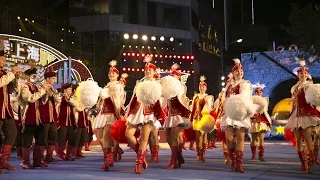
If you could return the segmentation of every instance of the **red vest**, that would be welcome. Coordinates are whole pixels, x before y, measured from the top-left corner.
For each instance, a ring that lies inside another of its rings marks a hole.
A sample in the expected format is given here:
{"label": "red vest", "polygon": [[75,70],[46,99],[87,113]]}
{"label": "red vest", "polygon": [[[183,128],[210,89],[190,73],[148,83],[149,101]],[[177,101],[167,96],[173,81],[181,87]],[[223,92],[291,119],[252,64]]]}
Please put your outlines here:
{"label": "red vest", "polygon": [[191,113],[186,107],[182,105],[177,96],[175,97],[174,97],[170,99],[169,98],[168,104],[168,108],[170,115],[174,116],[175,115],[179,115],[183,117],[189,117],[190,113]]}
{"label": "red vest", "polygon": [[194,100],[193,106],[192,109],[191,117],[190,121],[192,122],[195,118],[199,120],[203,117],[202,116],[201,112],[203,108],[204,107],[206,102],[205,103],[205,98],[206,96],[202,99],[200,101],[199,96],[197,96]]}
{"label": "red vest", "polygon": [[65,97],[62,97],[60,108],[59,119],[58,124],[60,127],[71,126],[75,126],[75,119],[73,111],[73,107],[68,103]]}
{"label": "red vest", "polygon": [[226,98],[230,97],[232,95],[240,94],[240,82],[239,84],[234,87],[233,87],[230,85],[227,89],[226,94]]}
{"label": "red vest", "polygon": [[[40,98],[33,103],[29,103],[28,106],[26,113],[25,119],[24,122],[25,125],[37,125],[41,124],[40,113],[39,105],[40,103]],[[28,87],[29,87],[29,91],[33,94],[38,91],[38,88],[33,84],[27,83]]]}
{"label": "red vest", "polygon": [[81,128],[86,128],[87,126],[88,120],[87,115],[85,111],[81,111],[79,112],[78,113],[78,127]]}
{"label": "red vest", "polygon": [[295,89],[297,90],[295,90],[297,94],[296,97],[297,101],[296,104],[297,112],[297,116],[316,116],[320,117],[320,114],[318,110],[317,109],[306,102],[304,89],[302,88],[298,90],[298,88]]}
{"label": "red vest", "polygon": [[40,115],[42,123],[48,123],[57,122],[58,120],[57,113],[53,97],[52,95],[51,98],[50,96],[45,104],[41,103],[40,104]]}
{"label": "red vest", "polygon": [[[0,119],[10,119],[14,117],[12,109],[10,102],[10,98],[9,94],[10,90],[10,86],[6,85],[1,87],[0,88]],[[5,72],[7,71],[1,70],[0,70],[0,78],[8,73]],[[7,116],[9,115],[10,117]]]}

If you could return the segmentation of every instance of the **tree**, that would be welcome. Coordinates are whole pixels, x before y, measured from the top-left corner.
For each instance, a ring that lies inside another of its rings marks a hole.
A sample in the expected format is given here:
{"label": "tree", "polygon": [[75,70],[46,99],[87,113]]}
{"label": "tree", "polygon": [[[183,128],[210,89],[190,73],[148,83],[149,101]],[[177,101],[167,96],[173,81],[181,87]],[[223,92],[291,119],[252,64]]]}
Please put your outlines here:
{"label": "tree", "polygon": [[292,3],[291,8],[289,19],[290,26],[288,27],[282,26],[285,30],[295,38],[299,48],[308,53],[310,53],[313,55],[320,55],[320,9],[319,5],[308,4],[308,5],[304,7],[300,7],[300,5],[298,4]]}

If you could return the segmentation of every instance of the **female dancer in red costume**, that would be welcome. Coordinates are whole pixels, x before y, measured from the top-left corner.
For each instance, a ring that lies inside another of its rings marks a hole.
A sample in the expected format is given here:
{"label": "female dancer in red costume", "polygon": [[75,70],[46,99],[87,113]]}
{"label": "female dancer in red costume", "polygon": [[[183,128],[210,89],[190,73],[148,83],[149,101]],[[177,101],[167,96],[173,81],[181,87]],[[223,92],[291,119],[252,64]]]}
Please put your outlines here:
{"label": "female dancer in red costume", "polygon": [[[266,109],[262,112],[264,113],[256,113],[251,119],[251,127],[249,131],[251,135],[251,146],[252,156],[252,160],[255,160],[256,154],[256,141],[258,141],[258,148],[259,160],[261,161],[265,161],[264,156],[264,137],[266,132],[271,132],[270,128],[272,123],[269,115],[267,111],[268,104],[266,104]],[[263,89],[260,84],[256,84],[255,93],[255,95],[260,96],[262,97],[263,93]]]}
{"label": "female dancer in red costume", "polygon": [[[182,146],[183,142],[180,141],[179,134],[182,130],[182,128],[186,126],[190,123],[188,118],[190,114],[190,112],[187,107],[184,106],[185,93],[184,92],[185,89],[183,85],[180,80],[181,75],[177,68],[179,68],[179,65],[175,64],[172,67],[171,76],[177,79],[171,83],[177,86],[181,85],[181,88],[177,88],[176,90],[180,89],[180,92],[174,92],[175,96],[168,99],[167,100],[168,117],[165,121],[163,126],[166,130],[167,141],[170,146],[171,150],[171,160],[166,169],[172,169],[180,167],[184,162],[182,154]],[[171,88],[169,87],[162,87],[165,88]],[[169,78],[165,80],[170,80]],[[169,83],[166,84],[170,86]]]}
{"label": "female dancer in red costume", "polygon": [[[137,92],[137,87],[139,87],[139,83],[135,86],[134,92],[128,107],[127,116],[126,114],[127,123],[126,136],[129,142],[137,154],[136,162],[135,167],[135,173],[140,174],[142,173],[142,166],[145,170],[147,168],[146,155],[146,150],[150,133],[153,127],[154,122],[158,119],[164,119],[165,116],[161,108],[160,101],[160,97],[155,104],[149,105],[142,104],[142,102],[139,102],[137,96],[138,90]],[[150,62],[152,57],[146,57],[145,60],[147,62],[144,69],[145,77],[144,81],[155,81],[154,76],[156,70],[156,66]],[[134,135],[136,131],[139,126],[141,126],[141,132],[140,145],[137,141]]]}
{"label": "female dancer in red costume", "polygon": [[[225,131],[226,139],[226,143],[228,147],[230,156],[232,161],[231,170],[237,172],[244,173],[242,166],[245,134],[251,125],[250,121],[250,117],[246,117],[242,119],[233,119],[229,117],[229,116],[225,114],[226,108],[235,108],[233,107],[226,107],[225,105],[224,114],[221,120],[221,128]],[[232,69],[233,78],[234,80],[227,84],[225,94],[224,93],[225,100],[223,101],[227,101],[230,96],[240,94],[246,99],[248,99],[248,102],[251,101],[252,93],[252,87],[249,81],[243,79],[243,69],[239,59],[234,59],[236,65]],[[240,107],[243,108],[245,107]]]}
{"label": "female dancer in red costume", "polygon": [[205,162],[205,157],[207,138],[207,133],[200,131],[197,128],[196,130],[197,124],[201,119],[204,113],[205,114],[209,114],[212,108],[213,104],[213,97],[207,94],[206,92],[207,88],[207,84],[204,82],[206,77],[202,76],[200,78],[199,89],[200,93],[196,94],[193,98],[192,104],[191,106],[192,110],[190,121],[192,121],[194,130],[196,131],[196,142],[197,160]]}
{"label": "female dancer in red costume", "polygon": [[[297,70],[299,80],[296,85],[293,86],[291,90],[292,96],[293,106],[292,110],[291,115],[287,121],[286,128],[293,130],[296,141],[296,148],[302,165],[302,170],[311,173],[312,171],[313,160],[313,156],[312,137],[311,136],[313,128],[317,126],[320,121],[320,114],[318,110],[314,107],[307,103],[306,98],[306,91],[309,86],[313,84],[313,83],[307,80],[309,74],[308,69],[305,64],[305,61],[301,61],[301,67]],[[304,139],[306,151],[306,160],[305,155],[302,144],[302,136],[304,136]]]}
{"label": "female dancer in red costume", "polygon": [[104,164],[102,168],[105,171],[109,171],[109,167],[113,167],[113,141],[110,137],[110,131],[111,127],[117,120],[121,118],[121,94],[123,90],[123,86],[121,84],[117,79],[119,77],[119,73],[118,69],[114,67],[117,64],[114,60],[110,62],[111,67],[110,67],[108,75],[110,82],[101,90],[100,97],[100,109],[98,114],[93,124],[93,129],[97,129],[97,137],[99,141],[103,151],[104,155]]}

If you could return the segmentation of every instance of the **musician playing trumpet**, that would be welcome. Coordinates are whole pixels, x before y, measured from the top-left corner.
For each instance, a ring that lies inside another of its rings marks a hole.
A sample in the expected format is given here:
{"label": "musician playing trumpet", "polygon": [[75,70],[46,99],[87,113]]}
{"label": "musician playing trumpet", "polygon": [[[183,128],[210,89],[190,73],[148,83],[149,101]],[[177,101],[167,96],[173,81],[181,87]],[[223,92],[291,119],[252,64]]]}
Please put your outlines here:
{"label": "musician playing trumpet", "polygon": [[44,83],[49,83],[50,87],[51,88],[47,89],[47,93],[42,97],[42,100],[40,104],[40,109],[41,113],[40,114],[41,120],[44,126],[44,139],[46,151],[46,156],[44,160],[47,162],[55,162],[58,160],[53,159],[52,155],[55,146],[57,133],[57,124],[58,118],[55,104],[57,101],[59,94],[57,90],[53,88],[53,86],[56,82],[57,81],[56,72],[51,68],[52,69],[47,69],[47,70],[44,75],[45,81],[44,79]]}
{"label": "musician playing trumpet", "polygon": [[[40,110],[39,106],[41,102],[41,97],[46,94],[47,90],[52,87],[47,81],[38,87],[34,84],[38,82],[37,75],[37,70],[34,66],[24,72],[24,73],[28,78],[27,82],[21,86],[21,90],[19,98],[20,108],[20,117],[22,125],[22,157],[23,161],[22,165],[23,169],[33,169],[36,167],[48,167],[40,160],[43,155],[45,143],[44,140],[44,127],[40,117]],[[33,139],[35,137],[35,145],[33,151],[33,165],[30,164],[30,149]]]}
{"label": "musician playing trumpet", "polygon": [[0,161],[0,174],[5,173],[1,169],[14,170],[15,168],[11,166],[8,162],[9,157],[16,138],[17,132],[17,130],[12,109],[10,102],[10,85],[14,82],[17,73],[22,72],[22,71],[19,67],[15,66],[11,67],[11,72],[8,72],[4,70],[4,68],[6,64],[6,58],[4,50],[0,51],[0,93],[0,128],[4,134],[3,145],[1,150]]}

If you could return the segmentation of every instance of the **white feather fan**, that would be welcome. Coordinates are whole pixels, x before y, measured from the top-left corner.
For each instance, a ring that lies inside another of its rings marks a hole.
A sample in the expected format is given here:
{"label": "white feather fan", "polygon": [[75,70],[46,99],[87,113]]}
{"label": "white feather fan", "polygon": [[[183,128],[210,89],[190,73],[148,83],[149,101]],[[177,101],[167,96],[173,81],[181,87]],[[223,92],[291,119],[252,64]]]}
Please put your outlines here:
{"label": "white feather fan", "polygon": [[257,107],[257,106],[250,101],[247,96],[241,94],[237,94],[237,95],[232,96],[227,99],[226,99],[224,107],[225,112],[226,116],[228,116],[232,119],[236,120],[241,121],[252,116],[256,113]]}
{"label": "white feather fan", "polygon": [[305,95],[306,101],[310,104],[314,106],[320,106],[320,84],[310,84],[306,89]]}
{"label": "white feather fan", "polygon": [[257,105],[257,113],[261,113],[260,114],[264,112],[267,108],[268,104],[267,99],[263,97],[255,95],[256,96],[252,96],[252,99],[253,103]]}
{"label": "white feather fan", "polygon": [[94,106],[97,102],[101,89],[95,81],[91,80],[87,80],[80,83],[79,82],[79,86],[76,91],[76,95],[77,97],[80,101],[83,107],[86,108]]}
{"label": "white feather fan", "polygon": [[161,79],[162,91],[163,96],[166,100],[174,97],[178,95],[182,92],[183,92],[183,88],[180,81],[176,78],[172,76],[166,76]]}
{"label": "white feather fan", "polygon": [[145,105],[151,105],[155,103],[161,98],[162,92],[162,88],[160,83],[156,81],[152,81],[144,80],[144,81],[138,84],[136,90],[136,92],[137,100]]}

